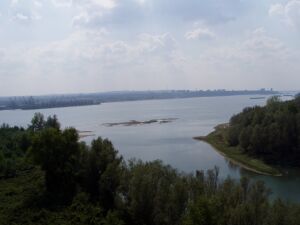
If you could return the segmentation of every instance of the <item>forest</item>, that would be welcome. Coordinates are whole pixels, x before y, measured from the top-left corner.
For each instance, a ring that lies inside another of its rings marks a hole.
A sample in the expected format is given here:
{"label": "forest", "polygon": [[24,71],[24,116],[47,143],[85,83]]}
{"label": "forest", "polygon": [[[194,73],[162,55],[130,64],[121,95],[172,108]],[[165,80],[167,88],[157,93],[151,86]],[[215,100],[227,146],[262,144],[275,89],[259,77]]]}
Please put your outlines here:
{"label": "forest", "polygon": [[[254,182],[245,177],[237,181],[230,178],[220,179],[218,167],[205,171],[196,171],[190,174],[181,172],[159,161],[145,162],[135,159],[127,161],[122,158],[109,140],[100,138],[94,139],[90,145],[80,141],[78,133],[75,128],[68,128],[62,129],[56,116],[45,118],[41,113],[36,113],[28,127],[24,128],[2,125],[0,129],[0,224],[27,225],[39,224],[82,225],[185,225],[295,225],[300,224],[300,205],[291,203],[278,199],[270,199],[271,192],[262,181]],[[244,113],[254,111],[265,112],[272,109],[275,114],[279,111],[287,112],[296,117],[298,108],[297,101],[285,103],[280,102],[276,99],[271,99],[266,108],[247,109]],[[243,114],[233,117],[231,122],[233,127],[241,123]],[[260,117],[255,115],[255,121],[265,121]],[[239,138],[235,144],[240,144]],[[274,119],[283,115],[279,114]]]}
{"label": "forest", "polygon": [[266,106],[263,107],[257,106],[249,108],[245,108],[242,112],[232,117],[225,136],[229,146],[237,146],[243,152],[247,154],[263,160],[270,164],[291,167],[300,167],[300,97],[298,94],[294,100],[286,101],[281,101],[279,97],[271,97],[267,102]]}

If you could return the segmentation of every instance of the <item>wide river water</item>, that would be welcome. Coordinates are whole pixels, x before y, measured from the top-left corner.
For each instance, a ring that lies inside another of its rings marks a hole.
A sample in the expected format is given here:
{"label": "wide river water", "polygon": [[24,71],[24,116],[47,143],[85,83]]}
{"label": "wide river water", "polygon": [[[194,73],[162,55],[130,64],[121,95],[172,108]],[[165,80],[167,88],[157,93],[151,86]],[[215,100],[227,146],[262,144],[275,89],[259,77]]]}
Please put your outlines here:
{"label": "wide river water", "polygon": [[[210,145],[192,139],[196,136],[206,135],[211,132],[216,125],[227,122],[233,114],[240,112],[244,107],[256,105],[264,105],[267,99],[250,99],[251,96],[232,96],[230,97],[207,97],[183,99],[159,100],[127,102],[109,103],[93,106],[62,108],[37,110],[46,116],[56,114],[58,117],[63,127],[74,127],[82,131],[91,131],[96,136],[100,136],[104,138],[109,138],[125,159],[137,158],[146,161],[159,159],[181,171],[190,172],[197,170],[205,170],[210,169],[217,165],[220,169],[220,177],[225,178],[228,176],[238,179],[242,176],[247,176],[254,180],[262,180],[273,190],[273,197],[280,197],[287,200],[300,202],[300,172],[289,170],[285,176],[281,177],[277,177],[265,176],[246,171],[236,166],[231,165],[228,161],[214,150]],[[0,111],[0,123],[6,123],[12,125],[27,126],[36,111],[32,110],[27,111],[17,110],[11,111]],[[166,118],[178,118],[172,122],[161,124],[157,123],[132,126],[118,126],[108,127],[102,124],[108,123],[125,122],[132,120],[144,121],[154,119],[163,119]],[[94,137],[87,137],[82,139],[89,143]]]}

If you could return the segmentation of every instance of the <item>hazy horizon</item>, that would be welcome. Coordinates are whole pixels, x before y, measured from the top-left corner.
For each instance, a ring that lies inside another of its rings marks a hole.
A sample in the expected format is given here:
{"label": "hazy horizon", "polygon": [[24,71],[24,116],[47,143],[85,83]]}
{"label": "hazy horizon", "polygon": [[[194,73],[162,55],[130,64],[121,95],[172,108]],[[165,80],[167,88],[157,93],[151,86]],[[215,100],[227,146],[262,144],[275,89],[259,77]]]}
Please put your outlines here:
{"label": "hazy horizon", "polygon": [[180,90],[184,89],[195,90],[219,89],[236,90],[254,90],[262,88],[280,90],[299,90],[300,76],[300,0],[267,0],[263,1],[243,0],[192,0],[188,1],[176,0],[24,0],[5,0],[0,2],[0,96],[21,96],[104,92],[126,90]]}
{"label": "hazy horizon", "polygon": [[[0,98],[19,97],[35,97],[52,96],[73,95],[84,95],[97,94],[116,93],[120,93],[125,92],[123,93],[130,92],[160,92],[183,91],[189,91],[193,92],[202,91],[218,91],[222,90],[229,91],[258,91],[265,88],[253,89],[228,89],[219,88],[215,89],[164,89],[166,90],[160,89],[154,89],[142,90],[144,89],[138,90],[120,90],[110,91],[80,92],[73,92],[65,93],[67,92],[59,93],[50,93],[31,95],[0,95]],[[271,91],[273,91],[281,93],[296,93],[300,92],[300,90],[278,90],[274,89]],[[269,87],[264,90],[269,91],[270,89]]]}

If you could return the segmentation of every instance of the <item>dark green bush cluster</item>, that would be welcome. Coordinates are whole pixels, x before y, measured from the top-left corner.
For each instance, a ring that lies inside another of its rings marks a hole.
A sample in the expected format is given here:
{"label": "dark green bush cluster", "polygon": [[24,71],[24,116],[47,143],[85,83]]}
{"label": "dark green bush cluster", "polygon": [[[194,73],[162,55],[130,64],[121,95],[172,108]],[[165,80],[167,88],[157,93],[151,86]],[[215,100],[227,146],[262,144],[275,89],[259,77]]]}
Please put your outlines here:
{"label": "dark green bush cluster", "polygon": [[293,166],[300,166],[300,97],[296,97],[295,100],[283,102],[277,97],[271,97],[268,101],[266,106],[262,107],[257,106],[244,109],[241,113],[236,115],[231,118],[227,136],[227,140],[230,146],[239,146],[241,150],[247,153],[258,157],[270,163]]}
{"label": "dark green bush cluster", "polygon": [[27,133],[23,128],[15,127],[10,127],[4,124],[0,128],[0,177],[6,178],[15,176],[17,170],[25,166],[24,158],[26,151],[30,145],[30,139]]}

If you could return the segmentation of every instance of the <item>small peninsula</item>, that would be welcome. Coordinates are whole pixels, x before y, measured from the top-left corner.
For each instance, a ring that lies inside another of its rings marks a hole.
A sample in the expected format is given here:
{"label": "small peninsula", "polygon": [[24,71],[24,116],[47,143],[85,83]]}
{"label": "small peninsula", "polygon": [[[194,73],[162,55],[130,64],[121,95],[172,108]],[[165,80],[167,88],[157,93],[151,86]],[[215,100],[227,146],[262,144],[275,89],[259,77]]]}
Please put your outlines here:
{"label": "small peninsula", "polygon": [[219,153],[232,163],[237,165],[244,169],[258,174],[276,176],[282,176],[281,172],[277,169],[272,166],[267,164],[261,160],[255,158],[248,155],[244,153],[237,147],[228,146],[224,136],[228,128],[229,124],[221,124],[217,126],[216,125],[215,130],[206,136],[202,136],[194,137],[195,140],[199,140],[205,142],[209,144]]}
{"label": "small peninsula", "polygon": [[217,126],[213,132],[204,137],[196,137],[195,139],[201,140],[210,144],[228,159],[246,169],[258,173],[267,175],[280,176],[281,174],[277,168],[300,168],[300,96],[298,95],[292,100],[282,102],[278,96],[274,96],[267,100],[266,106],[257,106],[245,108],[242,112],[235,115],[231,118],[229,123]]}

